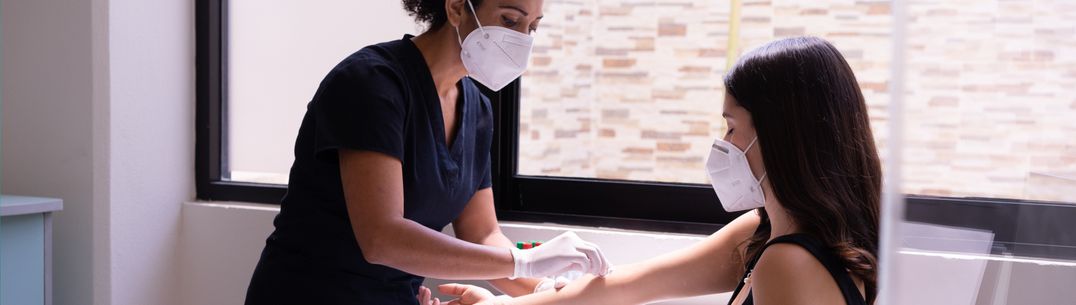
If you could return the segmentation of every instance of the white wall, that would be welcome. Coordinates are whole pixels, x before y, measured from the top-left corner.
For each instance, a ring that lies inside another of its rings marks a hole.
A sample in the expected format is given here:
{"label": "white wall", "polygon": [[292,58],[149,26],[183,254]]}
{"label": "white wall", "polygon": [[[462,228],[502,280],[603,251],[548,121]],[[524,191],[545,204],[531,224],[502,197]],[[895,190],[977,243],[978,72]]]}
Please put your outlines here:
{"label": "white wall", "polygon": [[[252,272],[264,245],[264,240],[273,229],[272,220],[279,210],[278,206],[268,205],[233,203],[188,203],[183,206],[183,236],[181,250],[183,279],[182,304],[241,304]],[[576,231],[584,239],[597,243],[615,265],[639,261],[689,245],[699,240],[702,236],[669,234],[656,234],[630,231],[519,223],[502,223],[502,229],[512,240],[547,240],[569,229]],[[727,304],[728,293],[661,303],[682,305],[697,304]],[[429,279],[427,285],[435,285],[444,281]],[[484,282],[471,283],[489,287]]]}
{"label": "white wall", "polygon": [[255,266],[259,258],[265,239],[271,231],[273,218],[279,211],[278,207],[258,204],[238,204],[188,203],[183,206],[182,226],[183,230],[179,253],[182,273],[181,304],[242,304],[245,296],[246,289]]}
{"label": "white wall", "polygon": [[[502,223],[501,229],[512,241],[549,240],[569,230],[576,232],[581,238],[594,243],[601,247],[602,251],[614,266],[642,261],[689,246],[703,239],[706,236],[665,233],[658,233],[622,230],[546,224],[524,223]],[[725,293],[713,295],[688,298],[658,302],[653,304],[672,305],[700,305],[727,304],[732,293]],[[436,279],[431,279],[426,282],[426,286],[435,287],[440,284],[459,281],[447,281]],[[483,281],[473,281],[469,284],[481,286],[494,291],[492,287]],[[446,234],[453,234],[451,226],[446,229]],[[434,297],[446,298],[438,293]]]}
{"label": "white wall", "polygon": [[106,215],[97,213],[107,210],[107,202],[102,200],[106,189],[95,183],[103,172],[101,168],[106,160],[100,152],[107,140],[105,130],[98,120],[107,103],[99,97],[93,77],[98,71],[93,58],[98,53],[92,41],[107,39],[105,32],[95,25],[98,9],[106,2],[71,0],[2,0],[0,4],[2,70],[2,142],[0,146],[2,158],[2,189],[5,194],[19,194],[63,198],[65,210],[55,214],[54,229],[54,304],[86,304],[94,299],[94,282],[107,282],[107,274],[94,271],[94,263],[101,255],[93,249],[107,249],[106,222],[94,220]]}
{"label": "white wall", "polygon": [[[200,202],[185,204],[183,208],[183,237],[181,242],[182,304],[241,304],[252,272],[264,243],[264,239],[272,230],[272,219],[278,212],[278,206],[257,204]],[[1076,281],[1076,267],[1072,262],[1022,259],[1010,260],[985,260],[929,252],[928,254],[902,254],[902,271],[906,279],[903,285],[920,285],[914,292],[918,304],[954,305],[1047,304],[1069,304],[1076,296],[1076,291],[1066,288]],[[517,223],[502,223],[502,230],[513,240],[547,240],[569,229],[578,232],[582,238],[597,243],[614,264],[636,262],[684,247],[700,240],[703,236],[652,233],[543,224]],[[656,303],[669,305],[726,304],[730,293]],[[428,278],[426,286],[433,286],[446,281]],[[984,265],[985,269],[978,269],[978,275],[966,273]],[[483,281],[470,283],[488,287]],[[451,234],[451,226],[445,232]]]}
{"label": "white wall", "polygon": [[176,0],[139,1],[135,0],[3,0],[2,4],[2,102],[2,189],[4,193],[63,198],[66,208],[56,214],[54,236],[54,304],[176,304],[179,284],[177,248],[181,204],[193,198],[193,112],[194,108],[193,63],[193,1]]}
{"label": "white wall", "polygon": [[109,0],[110,109],[110,186],[111,304],[175,304],[179,283],[176,249],[178,245],[181,203],[194,198],[194,0]]}

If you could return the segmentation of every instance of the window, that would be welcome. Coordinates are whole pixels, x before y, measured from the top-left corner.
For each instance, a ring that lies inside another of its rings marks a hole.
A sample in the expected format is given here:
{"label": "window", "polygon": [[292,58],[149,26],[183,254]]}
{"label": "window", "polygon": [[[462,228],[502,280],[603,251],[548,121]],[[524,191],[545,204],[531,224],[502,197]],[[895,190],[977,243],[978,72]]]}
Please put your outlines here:
{"label": "window", "polygon": [[[905,97],[904,188],[907,193],[940,196],[966,196],[1076,202],[1076,93],[1072,89],[1076,82],[1076,46],[1072,39],[1076,33],[1076,21],[1071,17],[1076,6],[1062,1],[1008,2],[1004,1],[987,1],[983,3],[917,3],[909,5],[908,37],[906,74],[908,92]],[[951,33],[969,33],[955,38]]]}
{"label": "window", "polygon": [[415,24],[395,1],[366,2],[343,0],[322,1],[314,5],[306,1],[282,1],[232,0],[227,2],[227,38],[225,51],[226,83],[224,97],[228,110],[224,119],[229,133],[226,153],[227,167],[222,168],[222,178],[233,181],[287,184],[295,137],[308,103],[325,74],[343,58],[368,44],[397,39],[405,33],[415,33]]}
{"label": "window", "polygon": [[[782,36],[815,35],[831,40],[851,63],[870,108],[872,123],[883,159],[890,144],[904,146],[903,191],[909,195],[908,218],[943,224],[957,224],[1012,231],[1014,227],[998,228],[1012,207],[1025,211],[1071,211],[1064,202],[1076,202],[1076,94],[1076,64],[1071,3],[1042,1],[1027,5],[1002,1],[917,3],[909,8],[907,65],[891,66],[894,22],[890,1],[691,1],[546,0],[545,16],[538,32],[530,69],[520,80],[498,93],[487,92],[496,107],[495,190],[501,218],[690,232],[710,232],[736,215],[722,211],[702,168],[712,139],[725,132],[720,112],[723,95],[722,76],[736,56],[751,47]],[[396,2],[368,3],[340,0],[311,5],[300,1],[198,0],[198,192],[201,199],[277,202],[283,194],[294,139],[305,105],[326,71],[343,57],[365,45],[418,31]],[[891,70],[902,68],[906,77],[904,141],[889,142]],[[354,14],[373,14],[378,18],[355,18]],[[1076,242],[1052,241],[1073,247]],[[976,220],[961,217],[976,212]]]}
{"label": "window", "polygon": [[283,196],[293,156],[292,151],[299,126],[308,103],[325,74],[343,58],[366,45],[398,38],[406,33],[416,33],[416,25],[397,2],[385,1],[367,2],[342,0],[322,1],[315,5],[302,1],[205,0],[197,2],[198,20],[198,159],[199,199],[236,200],[275,203]]}
{"label": "window", "polygon": [[[564,176],[607,179],[707,184],[708,179],[702,169],[713,139],[724,134],[721,106],[724,96],[723,75],[744,49],[781,37],[807,34],[825,37],[840,46],[856,69],[873,112],[884,115],[887,91],[884,83],[890,69],[885,63],[889,57],[889,14],[884,5],[865,3],[837,5],[812,1],[780,1],[742,5],[734,17],[729,1],[689,1],[677,3],[588,0],[588,1],[547,1],[547,19],[537,34],[532,66],[523,78],[520,144],[520,174],[539,176]],[[875,120],[875,126],[885,121]]]}
{"label": "window", "polygon": [[[674,3],[591,0],[546,2],[547,17],[537,35],[532,65],[522,79],[518,164],[518,174],[529,179],[544,177],[695,184],[708,183],[702,169],[711,140],[724,132],[719,110],[723,96],[722,77],[731,60],[744,49],[782,36],[817,35],[832,41],[843,52],[856,73],[869,106],[877,143],[883,154],[887,148],[893,18],[889,2],[781,1],[744,3],[739,7],[728,2],[698,1]],[[976,197],[1063,202],[1076,202],[1076,144],[1073,140],[1076,95],[1066,88],[1075,81],[1071,46],[1072,22],[1065,22],[1063,3],[1048,2],[1035,4],[962,3],[913,4],[907,67],[908,86],[905,108],[909,123],[905,130],[904,191],[918,201],[933,197]],[[974,32],[995,16],[1000,18],[977,36],[953,37],[953,33]],[[739,38],[727,35],[739,27]],[[553,210],[570,208],[557,204]]]}

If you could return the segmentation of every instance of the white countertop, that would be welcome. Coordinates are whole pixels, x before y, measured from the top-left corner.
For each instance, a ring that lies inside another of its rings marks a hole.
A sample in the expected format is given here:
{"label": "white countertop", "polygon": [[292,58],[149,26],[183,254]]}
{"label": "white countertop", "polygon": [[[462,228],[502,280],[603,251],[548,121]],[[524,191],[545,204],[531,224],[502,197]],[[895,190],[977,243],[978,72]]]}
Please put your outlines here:
{"label": "white countertop", "polygon": [[63,204],[62,199],[50,198],[3,195],[0,198],[0,216],[24,215],[28,214],[52,212],[62,210]]}

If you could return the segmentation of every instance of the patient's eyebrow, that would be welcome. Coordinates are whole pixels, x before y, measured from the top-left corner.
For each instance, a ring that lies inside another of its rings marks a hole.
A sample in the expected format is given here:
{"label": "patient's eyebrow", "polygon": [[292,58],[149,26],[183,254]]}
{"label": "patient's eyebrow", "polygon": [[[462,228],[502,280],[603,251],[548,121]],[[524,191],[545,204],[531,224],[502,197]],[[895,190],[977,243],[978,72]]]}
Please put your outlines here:
{"label": "patient's eyebrow", "polygon": [[722,117],[727,118],[731,118],[731,115],[729,113],[725,112],[723,112],[722,115]]}

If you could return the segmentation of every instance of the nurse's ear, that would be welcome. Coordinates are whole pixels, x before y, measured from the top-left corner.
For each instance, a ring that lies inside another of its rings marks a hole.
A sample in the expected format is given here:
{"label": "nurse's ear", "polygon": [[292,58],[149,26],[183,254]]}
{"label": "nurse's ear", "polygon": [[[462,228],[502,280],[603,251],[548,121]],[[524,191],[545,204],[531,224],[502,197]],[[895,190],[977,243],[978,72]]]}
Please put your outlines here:
{"label": "nurse's ear", "polygon": [[[448,26],[456,27],[460,27],[463,22],[469,18],[474,18],[470,16],[469,9],[467,5],[467,0],[445,0],[445,8]],[[462,28],[459,31],[464,32]],[[465,33],[460,33],[461,35],[465,35]]]}

